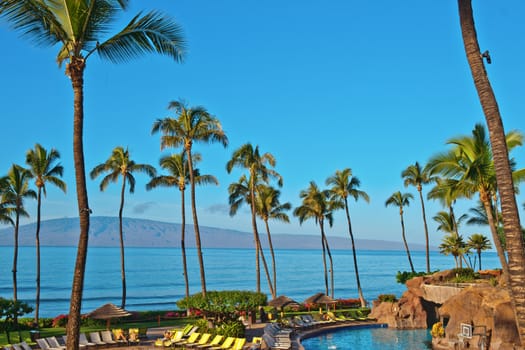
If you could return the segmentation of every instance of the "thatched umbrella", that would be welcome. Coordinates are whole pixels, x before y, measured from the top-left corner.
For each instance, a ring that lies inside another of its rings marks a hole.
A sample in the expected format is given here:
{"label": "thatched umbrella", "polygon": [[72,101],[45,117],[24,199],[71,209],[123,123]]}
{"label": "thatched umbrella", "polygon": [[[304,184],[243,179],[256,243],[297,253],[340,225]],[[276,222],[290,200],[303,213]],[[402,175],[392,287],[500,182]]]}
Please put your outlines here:
{"label": "thatched umbrella", "polygon": [[110,323],[111,318],[117,318],[126,317],[131,315],[131,313],[111,303],[108,303],[92,311],[85,316],[95,319],[107,320],[107,328],[109,329]]}
{"label": "thatched umbrella", "polygon": [[284,295],[282,295],[268,302],[268,305],[282,310],[283,309],[288,306],[295,308],[299,308],[300,304],[294,300]]}
{"label": "thatched umbrella", "polygon": [[329,296],[323,293],[317,293],[304,300],[305,305],[306,304],[315,304],[320,305],[325,304],[328,310],[328,305],[333,304],[331,305],[335,305],[338,301]]}

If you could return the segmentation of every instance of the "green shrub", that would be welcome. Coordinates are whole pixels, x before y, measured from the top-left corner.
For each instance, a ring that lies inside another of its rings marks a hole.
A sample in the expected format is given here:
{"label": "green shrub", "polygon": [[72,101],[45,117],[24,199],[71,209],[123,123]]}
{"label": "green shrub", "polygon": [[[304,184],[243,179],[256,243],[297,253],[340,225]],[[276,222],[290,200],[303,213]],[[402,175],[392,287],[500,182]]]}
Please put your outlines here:
{"label": "green shrub", "polygon": [[382,294],[378,296],[378,300],[382,302],[395,302],[397,301],[397,297],[393,294]]}
{"label": "green shrub", "polygon": [[233,321],[226,321],[221,323],[216,326],[216,333],[224,336],[225,337],[234,337],[241,338],[245,337],[245,328],[242,322],[241,322],[237,320]]}
{"label": "green shrub", "polygon": [[427,274],[426,272],[412,272],[404,271],[402,272],[398,271],[396,275],[396,281],[401,284],[405,284],[406,282],[407,281],[415,277],[428,275]]}
{"label": "green shrub", "polygon": [[457,277],[453,278],[453,282],[458,283],[470,282],[475,280],[479,278],[479,274],[475,273],[473,269],[471,268],[457,268],[452,270],[456,276]]}

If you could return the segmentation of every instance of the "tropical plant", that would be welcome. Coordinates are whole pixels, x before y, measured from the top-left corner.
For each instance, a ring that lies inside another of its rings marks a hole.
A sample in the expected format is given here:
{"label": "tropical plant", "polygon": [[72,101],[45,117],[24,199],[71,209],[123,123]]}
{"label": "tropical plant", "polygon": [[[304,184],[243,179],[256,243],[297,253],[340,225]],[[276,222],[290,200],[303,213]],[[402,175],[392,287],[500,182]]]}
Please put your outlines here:
{"label": "tropical plant", "polygon": [[426,269],[427,273],[430,273],[430,258],[429,237],[425,209],[424,201],[422,191],[422,186],[428,184],[435,180],[429,175],[429,174],[426,168],[422,168],[418,162],[415,162],[415,164],[409,166],[403,171],[401,175],[404,179],[404,186],[407,187],[410,185],[416,187],[419,195],[421,204],[423,221],[424,225],[425,239],[426,263]]}
{"label": "tropical plant", "polygon": [[[438,225],[436,229],[440,231],[444,232],[451,236],[459,237],[459,228],[462,222],[468,218],[466,214],[461,215],[457,220],[454,215],[452,215],[448,212],[444,211],[440,211],[432,218]],[[462,261],[464,261],[468,264],[467,260],[464,258],[464,254],[467,251],[461,252],[458,249],[459,264],[462,265]]]}
{"label": "tropical plant", "polygon": [[100,191],[105,191],[109,184],[118,182],[119,178],[122,178],[122,183],[120,196],[119,217],[119,223],[120,259],[122,290],[121,308],[125,308],[126,302],[126,285],[125,262],[124,246],[123,227],[123,212],[125,199],[126,185],[129,182],[129,192],[134,194],[136,180],[132,173],[143,173],[151,177],[156,176],[156,171],[153,166],[146,164],[139,164],[130,158],[130,154],[128,148],[125,149],[121,146],[117,146],[112,151],[111,155],[105,162],[98,165],[93,168],[90,173],[91,179],[95,179],[101,175],[106,174],[102,179],[99,186]]}
{"label": "tropical plant", "polygon": [[308,189],[300,191],[300,198],[302,198],[302,205],[296,207],[293,213],[299,220],[300,224],[301,224],[308,219],[313,219],[320,229],[321,237],[323,260],[325,287],[325,293],[329,295],[328,278],[328,272],[326,260],[326,253],[329,257],[330,265],[331,295],[334,296],[334,285],[333,262],[325,232],[324,225],[325,219],[331,228],[333,221],[333,210],[340,208],[340,202],[334,202],[330,200],[330,194],[329,190],[321,190],[314,181],[311,181]]}
{"label": "tropical plant", "polygon": [[492,246],[488,238],[482,234],[476,233],[471,235],[468,239],[467,244],[468,247],[476,251],[478,256],[479,264],[479,270],[482,270],[481,256],[481,252],[492,248]]}
{"label": "tropical plant", "polygon": [[9,187],[8,177],[4,176],[0,178],[0,223],[14,226],[14,222],[12,218],[13,212],[13,207],[14,203],[10,202],[5,198],[4,194]]}
{"label": "tropical plant", "polygon": [[6,335],[7,342],[11,344],[10,334],[12,330],[18,331],[18,341],[21,342],[22,340],[21,334],[19,330],[19,325],[17,321],[19,317],[29,313],[33,311],[33,308],[26,303],[19,300],[7,299],[0,297],[0,320],[3,320],[2,327]]}
{"label": "tropical plant", "polygon": [[332,201],[342,201],[341,207],[345,209],[348,226],[349,235],[351,240],[353,257],[354,267],[359,298],[361,303],[361,307],[366,307],[366,301],[364,298],[360,282],[356,251],[349,210],[348,197],[352,197],[356,202],[360,197],[368,203],[370,199],[367,193],[358,189],[360,185],[360,180],[356,177],[352,175],[352,171],[350,168],[346,168],[341,171],[337,170],[333,176],[329,177],[326,181],[326,185],[333,186],[329,189]]}
{"label": "tropical plant", "polygon": [[405,232],[405,228],[403,216],[404,211],[402,207],[409,206],[410,200],[413,199],[413,195],[409,193],[402,193],[398,191],[394,193],[386,200],[385,205],[386,207],[391,206],[395,206],[399,208],[399,212],[400,216],[402,232],[402,237],[407,255],[409,263],[411,270],[411,272],[415,272],[411,257],[410,251],[406,239]]}
{"label": "tropical plant", "polygon": [[439,247],[441,253],[445,255],[453,255],[455,262],[455,268],[461,268],[461,258],[466,252],[467,247],[461,235],[450,234],[443,237],[442,242]]}
{"label": "tropical plant", "polygon": [[40,292],[40,240],[41,206],[42,195],[47,196],[46,183],[54,185],[65,193],[66,191],[66,183],[59,178],[63,175],[63,167],[57,162],[60,157],[60,153],[56,149],[52,148],[49,152],[39,144],[36,144],[34,149],[29,150],[26,154],[26,162],[32,175],[35,180],[35,184],[37,189],[37,215],[35,240],[36,252],[36,278],[35,313],[35,323],[38,324],[39,318]]}
{"label": "tropical plant", "polygon": [[525,253],[523,237],[515,195],[514,186],[503,124],[496,99],[484,66],[483,57],[488,55],[488,50],[484,56],[480,50],[474,23],[471,0],[459,0],[458,2],[461,30],[466,54],[474,82],[486,120],[488,126],[496,176],[501,204],[508,257],[509,274],[506,278],[510,286],[514,309],[516,316],[516,324],[520,337],[522,347],[525,343],[525,290],[523,286],[525,282]]}
{"label": "tropical plant", "polygon": [[180,27],[172,20],[155,11],[137,15],[120,31],[105,40],[110,25],[116,22],[116,17],[128,7],[129,0],[80,0],[59,2],[50,0],[1,0],[0,5],[0,15],[8,20],[16,30],[32,38],[35,42],[52,46],[61,44],[57,57],[59,66],[66,62],[66,75],[71,79],[74,97],[73,149],[80,228],[79,241],[70,301],[70,315],[67,330],[67,348],[77,349],[81,321],[80,317],[86,259],[87,255],[90,210],[86,186],[83,141],[84,97],[84,73],[88,58],[95,53],[115,63],[122,63],[147,53],[157,53],[169,56],[178,62],[183,58],[184,44]]}
{"label": "tropical plant", "polygon": [[190,108],[182,101],[171,101],[167,109],[173,110],[177,116],[177,119],[171,118],[157,119],[152,126],[152,134],[161,132],[161,149],[168,147],[182,147],[185,153],[188,166],[188,170],[190,178],[190,189],[193,224],[195,233],[197,254],[199,263],[201,284],[201,291],[204,297],[206,294],[206,283],[204,263],[202,252],[201,243],[200,232],[196,207],[195,190],[196,183],[193,162],[192,149],[193,143],[198,142],[207,143],[220,142],[225,148],[228,144],[228,139],[218,119],[212,115],[204,108],[199,106]]}
{"label": "tropical plant", "polygon": [[[187,183],[189,183],[189,174],[184,151],[180,154],[174,154],[162,157],[159,162],[161,167],[167,171],[170,175],[160,175],[152,178],[146,186],[147,191],[157,187],[168,187],[177,186],[181,194],[181,253],[182,257],[183,273],[185,281],[185,296],[189,297],[189,282],[188,277],[185,244],[185,229],[186,225],[185,202],[185,192]],[[194,169],[194,178],[197,184],[214,184],[218,185],[218,180],[213,175],[200,175],[199,169]],[[194,165],[201,159],[201,155],[195,152],[192,156]]]}
{"label": "tropical plant", "polygon": [[274,298],[277,294],[276,262],[271,235],[269,223],[269,219],[271,219],[289,223],[289,218],[285,211],[291,210],[291,204],[288,202],[281,204],[279,198],[281,192],[273,187],[263,184],[259,184],[257,188],[256,205],[257,213],[265,223],[269,248],[271,253],[272,259],[273,287],[274,292],[272,296]]}
{"label": "tropical plant", "polygon": [[36,192],[29,188],[29,181],[32,177],[31,172],[17,164],[13,164],[4,180],[1,180],[6,184],[3,195],[4,200],[12,205],[12,210],[14,213],[15,218],[14,223],[14,248],[12,274],[13,278],[13,300],[17,302],[17,276],[19,231],[20,217],[29,217],[29,215],[25,209],[24,202],[25,199],[36,199],[37,197]]}

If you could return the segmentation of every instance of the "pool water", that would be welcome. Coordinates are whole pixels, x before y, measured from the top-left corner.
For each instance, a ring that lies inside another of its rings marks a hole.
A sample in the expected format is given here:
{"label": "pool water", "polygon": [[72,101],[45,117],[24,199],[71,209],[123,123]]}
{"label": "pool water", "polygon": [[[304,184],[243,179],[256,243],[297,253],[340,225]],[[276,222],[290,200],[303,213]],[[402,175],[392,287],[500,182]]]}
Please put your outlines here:
{"label": "pool water", "polygon": [[376,328],[364,327],[362,328],[350,328],[338,330],[303,340],[302,344],[305,350],[359,350],[363,349],[370,350],[395,350],[399,349],[408,350],[424,350],[429,349],[427,344],[432,340],[428,330],[398,330],[386,328]]}

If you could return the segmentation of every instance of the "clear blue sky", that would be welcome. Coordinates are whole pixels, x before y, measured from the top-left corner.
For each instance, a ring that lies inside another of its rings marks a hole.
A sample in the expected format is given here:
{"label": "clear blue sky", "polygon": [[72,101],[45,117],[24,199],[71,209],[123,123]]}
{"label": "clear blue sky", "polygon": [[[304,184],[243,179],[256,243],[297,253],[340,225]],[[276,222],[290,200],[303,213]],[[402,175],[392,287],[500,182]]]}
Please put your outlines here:
{"label": "clear blue sky", "polygon": [[[361,189],[370,195],[371,203],[360,202],[350,204],[356,238],[401,240],[398,209],[383,206],[387,197],[397,190],[412,192],[416,199],[405,212],[408,242],[424,243],[423,227],[415,188],[403,188],[400,172],[415,161],[425,163],[434,154],[447,149],[446,140],[454,136],[470,133],[475,123],[484,121],[462,45],[456,1],[428,0],[384,1],[318,1],[188,0],[136,1],[123,22],[141,10],[158,9],[170,15],[182,26],[189,47],[185,62],[179,65],[162,56],[148,56],[119,66],[91,57],[87,64],[85,79],[85,157],[87,170],[106,160],[115,146],[128,146],[135,161],[157,165],[161,155],[158,135],[149,135],[154,119],[172,116],[166,107],[171,100],[184,99],[192,106],[203,105],[221,121],[230,141],[228,149],[217,144],[194,147],[204,156],[199,166],[202,172],[215,175],[221,185],[198,188],[197,196],[200,224],[250,231],[248,210],[229,218],[227,186],[238,179],[239,173],[227,174],[225,164],[235,149],[249,142],[274,155],[277,161],[276,170],[284,177],[281,200],[300,205],[298,194],[312,180],[323,187],[326,178],[339,169],[350,167],[362,183]],[[37,143],[60,150],[69,188],[66,196],[50,186],[43,207],[43,219],[77,216],[72,153],[72,91],[70,82],[55,62],[57,48],[41,48],[14,32],[4,22],[0,22],[0,38],[3,49],[0,58],[0,114],[3,122],[0,143],[0,173],[5,174],[12,163],[24,163],[26,151]],[[524,131],[525,61],[523,55],[525,3],[518,0],[502,2],[477,0],[473,3],[481,48],[490,50],[493,64],[486,66],[500,106],[506,130],[517,129]],[[126,196],[125,216],[180,223],[179,193],[176,189],[145,191],[146,178],[138,174],[136,193]],[[89,200],[94,215],[118,216],[120,185],[112,185],[102,194],[98,188],[99,181],[88,180]],[[293,216],[291,224],[273,224],[273,233],[319,233],[313,222],[300,225]],[[427,202],[432,244],[439,244],[442,233],[436,232],[432,217],[440,208],[438,203]],[[335,215],[335,224],[329,235],[347,236],[343,212]],[[521,168],[525,165],[525,149],[519,148],[513,154]],[[464,226],[462,234],[480,233],[480,228]],[[35,204],[26,203],[32,217],[24,222],[35,221]],[[457,211],[464,213],[473,202],[459,204]],[[519,200],[520,209],[524,200],[523,194]]]}

